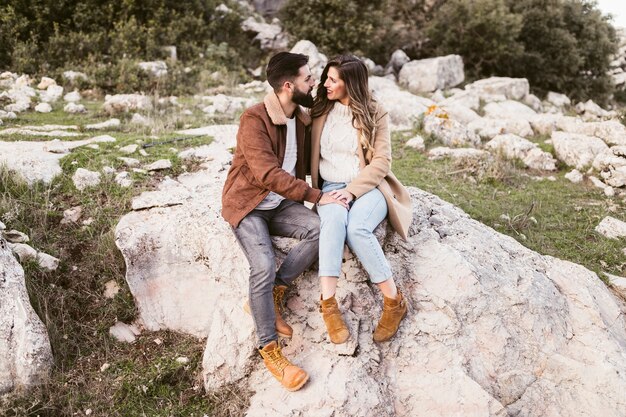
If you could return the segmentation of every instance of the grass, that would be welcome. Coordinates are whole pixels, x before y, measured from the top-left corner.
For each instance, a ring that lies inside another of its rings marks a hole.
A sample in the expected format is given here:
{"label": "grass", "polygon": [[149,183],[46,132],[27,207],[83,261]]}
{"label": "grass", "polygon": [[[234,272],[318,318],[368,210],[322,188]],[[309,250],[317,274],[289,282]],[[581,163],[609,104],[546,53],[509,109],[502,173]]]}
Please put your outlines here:
{"label": "grass", "polygon": [[[154,120],[151,127],[128,127],[129,115],[122,115],[122,128],[107,131],[85,132],[87,137],[108,134],[118,139],[115,143],[100,143],[99,149],[77,148],[61,161],[63,173],[49,185],[39,184],[29,187],[5,170],[0,170],[0,218],[8,227],[28,233],[34,247],[61,259],[58,271],[46,272],[31,262],[25,265],[26,281],[32,304],[47,327],[56,362],[50,382],[25,396],[8,397],[0,407],[0,416],[84,416],[89,409],[93,415],[122,416],[240,416],[247,410],[250,393],[240,386],[226,386],[218,392],[204,393],[200,376],[204,342],[193,337],[169,332],[143,333],[134,344],[119,343],[109,336],[108,330],[116,321],[131,322],[137,317],[136,305],[125,281],[125,263],[114,242],[114,229],[120,218],[129,211],[132,198],[143,191],[153,189],[165,175],[174,176],[196,169],[197,163],[179,160],[175,151],[210,143],[212,138],[204,136],[176,142],[176,130],[215,123],[234,122],[233,118],[210,119],[202,113],[197,98],[184,97],[178,101],[194,108],[191,115],[181,115],[179,109],[157,109],[146,115]],[[534,179],[544,174],[523,169],[519,163],[499,161],[493,164],[461,164],[450,160],[430,161],[423,153],[404,147],[404,142],[418,132],[425,136],[427,147],[438,146],[433,137],[419,130],[393,134],[394,161],[393,170],[405,185],[417,186],[462,208],[472,217],[501,232],[512,236],[533,250],[585,265],[592,270],[625,276],[626,270],[622,249],[626,242],[604,238],[593,230],[603,217],[610,215],[626,221],[626,204],[620,198],[608,199],[590,184],[573,184],[563,178],[568,168],[560,166],[554,181]],[[119,159],[120,155],[140,159],[142,166],[162,158],[171,159],[172,169],[151,174],[132,172],[133,186],[123,189],[106,175],[99,186],[78,193],[70,178],[78,167],[100,172],[104,166],[129,170]],[[88,102],[89,113],[82,115],[66,115],[56,107],[50,114],[24,113],[17,120],[7,121],[3,127],[50,124],[75,124],[80,126],[109,119],[96,102]],[[92,218],[92,224],[60,225],[63,210],[80,205],[84,211],[80,220]],[[147,156],[122,154],[118,148],[134,143],[146,146]],[[105,284],[113,279],[122,289],[113,299],[103,296]],[[544,135],[531,138],[545,151],[553,150]],[[13,135],[0,140],[39,140],[35,137]],[[176,362],[177,357],[188,357],[188,363]]]}

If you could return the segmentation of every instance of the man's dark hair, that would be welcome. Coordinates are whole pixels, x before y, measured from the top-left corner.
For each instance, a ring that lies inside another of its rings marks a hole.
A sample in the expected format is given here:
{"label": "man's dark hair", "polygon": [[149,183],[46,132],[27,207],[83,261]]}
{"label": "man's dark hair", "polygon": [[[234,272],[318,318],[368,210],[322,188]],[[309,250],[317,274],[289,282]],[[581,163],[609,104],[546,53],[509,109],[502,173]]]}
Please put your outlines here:
{"label": "man's dark hair", "polygon": [[309,58],[306,55],[287,52],[280,52],[272,56],[267,66],[266,72],[268,82],[277,94],[280,91],[284,82],[287,81],[292,81],[298,76],[300,68],[308,63]]}

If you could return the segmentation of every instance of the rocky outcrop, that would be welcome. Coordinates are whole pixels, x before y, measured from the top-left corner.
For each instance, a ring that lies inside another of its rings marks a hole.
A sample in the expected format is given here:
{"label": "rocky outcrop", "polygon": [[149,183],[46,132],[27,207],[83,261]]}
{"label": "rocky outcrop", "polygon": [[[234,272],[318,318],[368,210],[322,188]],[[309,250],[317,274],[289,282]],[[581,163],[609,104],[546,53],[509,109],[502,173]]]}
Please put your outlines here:
{"label": "rocky outcrop", "polygon": [[24,271],[15,258],[6,241],[0,236],[0,355],[2,359],[0,363],[0,395],[17,390],[21,390],[30,388],[45,381],[51,369],[53,360],[47,330],[31,306],[24,280]]}
{"label": "rocky outcrop", "polygon": [[449,55],[442,57],[430,58],[421,60],[411,61],[403,65],[398,76],[399,83],[413,93],[432,92],[439,89],[447,89],[456,86],[464,81],[463,61],[459,55]]}
{"label": "rocky outcrop", "polygon": [[[571,263],[535,253],[515,241],[474,220],[455,207],[430,194],[411,187],[414,219],[406,243],[383,224],[376,231],[411,309],[397,336],[390,343],[374,344],[371,333],[381,313],[381,298],[353,257],[346,256],[337,294],[352,334],[348,344],[336,346],[329,342],[316,304],[319,294],[316,270],[308,272],[298,279],[288,298],[286,317],[296,334],[283,350],[288,357],[311,373],[311,379],[299,395],[288,395],[263,367],[255,349],[252,319],[240,308],[247,295],[248,266],[228,226],[220,217],[220,194],[230,156],[224,153],[234,138],[218,137],[212,144],[219,157],[204,164],[205,170],[166,181],[157,190],[141,195],[136,210],[123,217],[116,229],[116,242],[126,260],[128,282],[146,327],[152,330],[168,328],[208,338],[203,362],[205,387],[210,390],[235,381],[254,390],[247,416],[269,416],[289,410],[290,415],[417,415],[427,409],[430,416],[469,415],[502,416],[622,415],[626,382],[626,323],[619,303],[593,272]],[[274,241],[279,263],[294,241],[277,237]]]}

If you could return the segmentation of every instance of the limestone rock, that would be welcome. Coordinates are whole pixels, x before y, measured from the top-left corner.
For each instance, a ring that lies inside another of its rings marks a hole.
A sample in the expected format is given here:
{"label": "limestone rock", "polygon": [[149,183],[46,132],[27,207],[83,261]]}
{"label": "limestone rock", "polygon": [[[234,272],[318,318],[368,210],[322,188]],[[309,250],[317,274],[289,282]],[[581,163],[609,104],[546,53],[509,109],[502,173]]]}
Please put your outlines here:
{"label": "limestone rock", "polygon": [[472,131],[462,124],[454,120],[440,117],[436,115],[428,115],[424,117],[424,131],[429,134],[435,135],[444,145],[453,147],[470,146],[477,146],[480,142],[480,137]]}
{"label": "limestone rock", "polygon": [[450,118],[459,122],[466,125],[472,122],[481,118],[475,111],[468,107],[464,106],[460,104],[451,103],[451,104],[442,105],[441,109],[446,112]]}
{"label": "limestone rock", "polygon": [[105,283],[105,289],[104,294],[105,298],[109,299],[113,299],[119,292],[120,291],[120,287],[119,286],[115,280],[110,280]]}
{"label": "limestone rock", "polygon": [[463,160],[478,161],[487,159],[491,157],[490,153],[488,151],[471,148],[460,148],[436,147],[429,150],[428,155],[430,160],[437,160],[445,158],[451,158],[457,160]]}
{"label": "limestone rock", "polygon": [[556,170],[556,161],[551,154],[541,150],[538,145],[523,138],[512,134],[507,134],[497,136],[485,145],[486,148],[497,152],[501,152],[506,159],[518,159],[522,161],[526,167],[541,170],[548,170],[552,171]]}
{"label": "limestone rock", "polygon": [[167,159],[160,159],[146,166],[145,169],[148,171],[154,171],[168,169],[172,167],[172,163],[171,160]]}
{"label": "limestone rock", "polygon": [[425,150],[425,148],[424,139],[420,136],[418,135],[408,140],[405,144],[405,146],[410,147],[419,151],[421,151]]}
{"label": "limestone rock", "polygon": [[579,183],[583,181],[583,176],[581,172],[576,169],[575,169],[564,175],[564,177],[573,183]]}
{"label": "limestone rock", "polygon": [[571,101],[566,95],[554,92],[548,92],[546,99],[548,102],[557,107],[560,108],[566,107],[571,105]]}
{"label": "limestone rock", "polygon": [[64,111],[71,114],[86,113],[87,111],[84,105],[80,104],[77,104],[73,102],[70,102],[64,106]]}
{"label": "limestone rock", "polygon": [[411,60],[404,51],[399,49],[393,52],[387,65],[386,68],[392,70],[396,74],[398,74],[403,66]]}
{"label": "limestone rock", "polygon": [[225,114],[231,116],[233,116],[254,104],[254,100],[248,98],[227,96],[223,94],[219,94],[214,96],[204,96],[203,101],[209,101],[213,104],[203,108],[203,112],[210,115],[219,114]]}
{"label": "limestone rock", "polygon": [[82,81],[88,81],[88,76],[85,74],[81,72],[70,70],[71,71],[67,71],[63,72],[63,78],[71,82]]}
{"label": "limestone rock", "polygon": [[136,326],[129,325],[125,323],[119,321],[109,328],[109,333],[112,337],[121,342],[132,343],[136,340],[136,336],[140,336],[140,332]]}
{"label": "limestone rock", "polygon": [[250,16],[241,23],[241,26],[244,31],[253,32],[257,34],[253,39],[259,42],[261,49],[270,51],[275,50],[282,50],[287,48],[288,44],[288,38],[286,33],[285,33],[280,25],[278,19],[270,24],[256,21],[254,17]]}
{"label": "limestone rock", "polygon": [[498,135],[505,134],[513,134],[522,137],[528,137],[533,135],[533,131],[529,121],[522,119],[497,119],[481,117],[467,124],[467,129],[485,140],[489,140]]}
{"label": "limestone rock", "polygon": [[23,263],[28,261],[37,259],[37,250],[33,248],[29,245],[24,243],[8,243],[8,247],[18,256],[20,262]]}
{"label": "limestone rock", "polygon": [[56,85],[51,85],[47,87],[46,91],[40,94],[40,100],[43,102],[52,103],[58,101],[62,97],[63,93],[63,87],[59,86],[55,84]]}
{"label": "limestone rock", "polygon": [[580,170],[591,165],[597,155],[608,149],[608,146],[600,139],[595,137],[572,133],[560,132],[557,131],[552,134],[551,138],[557,158],[567,164]]}
{"label": "limestone rock", "polygon": [[308,56],[309,58],[308,64],[311,71],[315,78],[319,80],[324,68],[328,62],[328,58],[324,54],[320,53],[315,45],[311,42],[307,40],[300,40],[294,45],[290,51],[292,53],[298,53],[303,54]]}
{"label": "limestone rock", "polygon": [[80,191],[82,191],[86,188],[96,186],[100,184],[100,180],[101,174],[98,172],[92,171],[82,168],[78,168],[75,173],[72,177],[72,180],[76,188]]}
{"label": "limestone rock", "polygon": [[137,65],[144,71],[156,77],[161,77],[167,75],[168,71],[167,64],[163,61],[150,61],[146,62],[141,62]]}
{"label": "limestone rock", "polygon": [[120,151],[121,152],[125,154],[132,154],[136,152],[138,148],[138,145],[136,144],[130,144],[119,149]]}
{"label": "limestone rock", "polygon": [[82,214],[82,207],[80,206],[76,206],[68,209],[63,212],[63,218],[60,223],[62,224],[66,224],[77,223],[80,218]]}
{"label": "limestone rock", "polygon": [[119,185],[122,187],[130,187],[133,183],[133,181],[130,175],[127,171],[123,171],[118,173],[115,177],[114,181]]}
{"label": "limestone rock", "polygon": [[39,266],[43,269],[49,271],[53,271],[57,269],[59,264],[59,259],[52,256],[48,254],[42,252],[38,252],[37,255],[36,260]]}
{"label": "limestone rock", "polygon": [[37,86],[38,89],[42,90],[46,90],[49,86],[53,85],[57,85],[56,81],[54,79],[47,77],[43,76],[45,77],[42,77],[41,81]]}
{"label": "limestone rock", "polygon": [[22,232],[15,230],[8,230],[10,231],[3,230],[1,234],[2,236],[7,242],[12,243],[25,243],[30,241],[28,240],[30,240],[28,235]]}
{"label": "limestone rock", "polygon": [[141,94],[119,94],[115,95],[106,95],[103,109],[110,114],[125,113],[131,111],[149,111],[153,107],[149,97]]}
{"label": "limestone rock", "polygon": [[467,85],[465,88],[466,91],[475,93],[481,98],[488,102],[492,101],[492,97],[501,96],[506,100],[523,100],[529,93],[529,84],[527,79],[523,78],[495,77],[491,77],[489,78],[479,80]]}
{"label": "limestone rock", "polygon": [[626,278],[617,276],[610,274],[605,273],[609,280],[610,285],[623,297],[626,299]]}
{"label": "limestone rock", "polygon": [[626,222],[620,220],[610,216],[607,216],[596,226],[595,231],[608,238],[613,239],[617,239],[626,237]]}
{"label": "limestone rock", "polygon": [[621,187],[626,186],[626,146],[615,146],[600,153],[596,156],[593,162],[593,168],[600,172],[600,175],[605,183],[613,187]]}
{"label": "limestone rock", "polygon": [[147,127],[151,125],[152,121],[138,113],[134,113],[132,117],[130,123],[134,125],[144,126]]}
{"label": "limestone rock", "polygon": [[8,393],[15,390],[28,389],[45,381],[50,373],[53,363],[52,353],[46,329],[41,321],[31,306],[24,279],[24,272],[9,248],[7,242],[0,237],[0,354],[2,358],[0,362],[0,395]]}
{"label": "limestone rock", "polygon": [[81,100],[81,96],[79,92],[75,90],[71,92],[64,95],[63,99],[67,102],[75,103]]}
{"label": "limestone rock", "polygon": [[535,111],[529,107],[517,101],[509,100],[504,101],[488,103],[484,108],[485,117],[496,119],[521,119],[528,120],[538,114]]}
{"label": "limestone rock", "polygon": [[421,97],[400,89],[394,81],[381,77],[373,76],[369,78],[369,86],[373,95],[377,100],[389,114],[389,122],[391,130],[398,130],[411,129],[422,114],[426,111],[428,107],[435,104],[432,100]]}
{"label": "limestone rock", "polygon": [[445,89],[456,86],[464,81],[463,61],[460,55],[449,55],[447,56],[411,61],[403,65],[398,78],[399,83],[413,93],[432,92],[438,89]]}
{"label": "limestone rock", "polygon": [[126,166],[131,167],[139,166],[140,162],[138,159],[126,157],[118,157],[117,159],[123,162]]}
{"label": "limestone rock", "polygon": [[121,126],[121,122],[118,118],[113,118],[106,121],[98,123],[85,125],[85,129],[90,130],[104,130],[113,129],[117,128]]}
{"label": "limestone rock", "polygon": [[40,103],[36,106],[35,107],[35,111],[41,113],[50,113],[52,110],[51,104],[43,102],[45,103]]}

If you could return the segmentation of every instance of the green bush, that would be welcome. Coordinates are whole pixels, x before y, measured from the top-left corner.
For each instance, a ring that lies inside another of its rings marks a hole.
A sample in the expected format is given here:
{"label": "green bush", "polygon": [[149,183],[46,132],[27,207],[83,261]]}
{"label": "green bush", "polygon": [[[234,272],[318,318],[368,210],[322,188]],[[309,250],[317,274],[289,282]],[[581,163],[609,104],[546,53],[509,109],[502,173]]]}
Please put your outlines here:
{"label": "green bush", "polygon": [[458,53],[463,56],[468,77],[472,79],[495,75],[527,78],[535,91],[540,95],[550,90],[562,92],[576,99],[592,98],[602,103],[608,99],[613,89],[610,78],[606,73],[609,68],[610,56],[616,51],[615,30],[592,2],[584,0],[450,0],[442,6],[428,26],[427,32],[430,37],[428,49],[431,55]]}
{"label": "green bush", "polygon": [[[199,66],[198,74],[203,70],[212,71],[225,69],[242,75],[244,68],[257,67],[262,53],[251,41],[251,35],[241,30],[241,21],[245,13],[235,2],[216,0],[128,0],[121,2],[113,0],[34,0],[8,0],[0,8],[0,67],[34,75],[53,75],[69,69],[82,71],[92,76],[97,86],[106,92],[119,88],[123,90],[139,89],[144,91],[160,86],[177,92],[194,90],[198,77],[181,72],[185,66]],[[173,44],[177,49],[178,63],[169,62],[170,72],[166,78],[155,80],[135,66],[138,61],[165,59],[168,54],[162,48]],[[223,12],[215,9],[220,3],[226,3],[234,12]],[[187,81],[191,84],[176,84],[170,81]]]}

